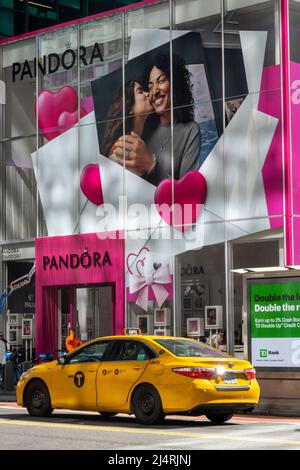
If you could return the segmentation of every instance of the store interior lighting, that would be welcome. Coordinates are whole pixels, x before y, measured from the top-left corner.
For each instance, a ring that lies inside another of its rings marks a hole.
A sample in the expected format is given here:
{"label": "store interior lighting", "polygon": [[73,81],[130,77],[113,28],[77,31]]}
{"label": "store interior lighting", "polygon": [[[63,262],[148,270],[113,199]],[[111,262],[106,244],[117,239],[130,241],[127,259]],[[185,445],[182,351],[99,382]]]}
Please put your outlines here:
{"label": "store interior lighting", "polygon": [[[47,5],[40,3],[32,1],[27,1],[28,4],[39,7],[43,8],[52,9],[53,9],[53,6]],[[18,1],[22,2],[25,0],[20,0]]]}
{"label": "store interior lighting", "polygon": [[264,267],[248,268],[244,268],[229,270],[232,272],[236,274],[256,273],[260,273],[277,272],[288,271],[291,269],[300,269],[300,266],[296,267],[296,266],[291,267],[277,266],[273,266],[269,267]]}

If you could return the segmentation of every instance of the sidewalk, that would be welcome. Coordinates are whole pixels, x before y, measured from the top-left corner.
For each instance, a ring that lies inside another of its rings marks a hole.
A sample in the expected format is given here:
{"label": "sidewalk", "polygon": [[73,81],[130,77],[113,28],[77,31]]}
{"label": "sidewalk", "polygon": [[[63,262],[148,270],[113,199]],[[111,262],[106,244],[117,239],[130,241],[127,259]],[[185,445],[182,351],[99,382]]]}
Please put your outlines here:
{"label": "sidewalk", "polygon": [[9,391],[1,390],[0,393],[0,402],[16,402],[17,400],[15,391]]}

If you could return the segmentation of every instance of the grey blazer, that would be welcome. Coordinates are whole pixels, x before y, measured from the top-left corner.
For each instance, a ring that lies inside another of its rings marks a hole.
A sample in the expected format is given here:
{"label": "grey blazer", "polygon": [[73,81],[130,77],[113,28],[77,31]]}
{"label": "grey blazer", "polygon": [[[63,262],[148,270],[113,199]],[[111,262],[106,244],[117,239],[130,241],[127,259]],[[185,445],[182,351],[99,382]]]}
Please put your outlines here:
{"label": "grey blazer", "polygon": [[[188,123],[176,123],[173,128],[174,172],[174,178],[179,179],[190,170],[199,168],[200,161],[201,135],[199,125],[193,121]],[[144,178],[154,185],[158,185],[163,180],[172,176],[171,147],[171,125],[159,125],[147,140],[146,144],[156,157],[157,163],[151,172]]]}

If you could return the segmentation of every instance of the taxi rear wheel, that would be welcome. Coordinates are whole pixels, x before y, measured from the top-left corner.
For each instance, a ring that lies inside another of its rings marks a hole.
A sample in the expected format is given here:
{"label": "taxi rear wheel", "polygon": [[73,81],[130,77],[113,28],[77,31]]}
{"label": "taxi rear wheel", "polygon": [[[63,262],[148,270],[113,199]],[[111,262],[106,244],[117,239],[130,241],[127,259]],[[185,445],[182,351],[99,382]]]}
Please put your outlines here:
{"label": "taxi rear wheel", "polygon": [[154,387],[149,384],[145,384],[138,387],[133,396],[132,403],[133,410],[137,421],[142,424],[151,425],[160,423],[165,417],[163,410],[160,396],[158,392]]}
{"label": "taxi rear wheel", "polygon": [[51,402],[50,397],[47,386],[41,381],[35,381],[30,383],[27,388],[25,394],[25,405],[28,411],[30,416],[43,417],[51,415],[53,410],[51,406]]}
{"label": "taxi rear wheel", "polygon": [[212,423],[217,424],[222,424],[230,420],[233,416],[233,414],[219,413],[213,413],[211,414],[207,414],[206,416]]}

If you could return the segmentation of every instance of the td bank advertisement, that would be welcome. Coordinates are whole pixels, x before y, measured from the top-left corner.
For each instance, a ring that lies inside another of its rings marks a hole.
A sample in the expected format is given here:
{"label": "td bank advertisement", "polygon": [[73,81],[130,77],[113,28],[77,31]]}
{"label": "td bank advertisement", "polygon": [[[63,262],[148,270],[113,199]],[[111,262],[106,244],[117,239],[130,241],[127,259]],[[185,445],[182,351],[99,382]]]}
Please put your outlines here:
{"label": "td bank advertisement", "polygon": [[258,367],[283,368],[300,368],[300,281],[296,282],[292,281],[285,282],[250,284],[250,303],[251,341],[252,361],[253,365]]}

